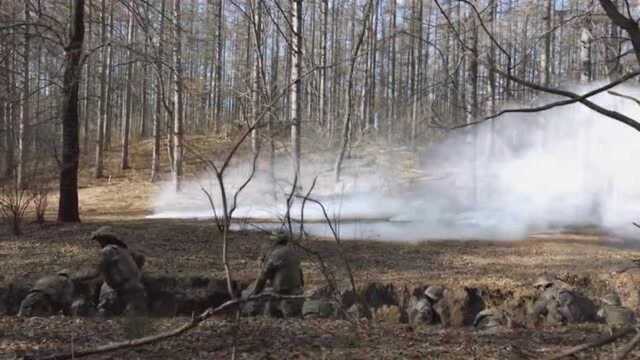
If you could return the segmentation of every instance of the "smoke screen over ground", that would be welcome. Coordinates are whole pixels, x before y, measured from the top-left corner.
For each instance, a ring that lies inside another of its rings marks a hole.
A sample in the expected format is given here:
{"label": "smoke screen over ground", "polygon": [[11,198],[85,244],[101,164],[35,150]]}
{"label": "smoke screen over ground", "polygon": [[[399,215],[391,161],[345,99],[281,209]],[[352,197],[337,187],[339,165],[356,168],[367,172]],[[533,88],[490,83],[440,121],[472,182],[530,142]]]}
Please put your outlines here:
{"label": "smoke screen over ground", "polygon": [[[595,225],[604,230],[624,237],[640,238],[640,231],[631,224],[640,217],[640,169],[637,164],[637,156],[640,152],[640,133],[627,126],[598,114],[581,105],[570,105],[538,113],[509,113],[494,121],[448,133],[441,142],[421,151],[418,162],[404,172],[398,170],[410,149],[403,147],[374,151],[347,161],[342,182],[335,184],[332,170],[335,153],[307,155],[303,162],[299,194],[305,194],[316,176],[317,184],[311,196],[324,204],[331,219],[339,220],[338,229],[342,238],[418,241],[430,239],[518,239],[535,232]],[[284,217],[286,198],[291,188],[289,159],[281,158],[275,164],[275,185],[265,166],[260,166],[255,178],[238,198],[238,209],[233,216],[239,219],[250,218],[252,222],[237,227],[272,229]],[[218,214],[221,208],[215,177],[204,174],[198,181],[185,182],[184,191],[176,194],[169,184],[156,195],[152,217],[165,218],[212,217],[211,207],[201,188],[209,189],[214,196]],[[640,106],[629,100],[607,94],[601,94],[590,99],[607,108],[640,120]],[[321,222],[323,216],[319,206],[308,202],[304,210],[305,230],[313,235],[330,236],[329,228]],[[250,161],[243,158],[225,176],[229,198],[249,173]],[[614,91],[640,98],[640,91],[634,87],[617,87]],[[301,200],[297,199],[292,209],[292,217],[299,220]],[[547,103],[557,99],[544,98],[540,103]],[[587,92],[588,88],[579,88],[577,92]]]}

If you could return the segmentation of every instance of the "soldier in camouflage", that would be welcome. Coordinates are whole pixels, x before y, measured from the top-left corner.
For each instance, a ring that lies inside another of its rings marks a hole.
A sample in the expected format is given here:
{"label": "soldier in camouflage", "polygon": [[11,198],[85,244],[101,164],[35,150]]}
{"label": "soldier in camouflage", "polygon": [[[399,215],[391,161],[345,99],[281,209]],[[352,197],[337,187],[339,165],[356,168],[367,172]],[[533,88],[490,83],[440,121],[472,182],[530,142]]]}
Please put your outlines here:
{"label": "soldier in camouflage", "polygon": [[[279,295],[303,295],[303,276],[299,257],[288,243],[288,237],[286,233],[280,232],[272,234],[270,238],[273,243],[273,245],[263,259],[261,272],[250,295],[256,295],[262,293],[265,289]],[[267,299],[265,306],[265,315],[277,317],[291,317],[300,316],[304,299]],[[270,286],[266,289],[267,284]]]}
{"label": "soldier in camouflage", "polygon": [[65,314],[69,314],[71,305],[73,300],[74,286],[68,271],[62,270],[55,275],[42,277],[37,281],[21,303],[18,316],[48,316],[53,315],[61,311]]}
{"label": "soldier in camouflage", "polygon": [[135,262],[140,270],[142,269],[146,261],[146,259],[144,255],[138,252],[134,251],[123,241],[119,237],[113,229],[109,226],[102,226],[95,231],[90,235],[90,239],[99,243],[100,247],[104,248],[109,245],[114,245],[129,251]]}
{"label": "soldier in camouflage", "polygon": [[449,306],[446,299],[447,290],[441,286],[430,286],[426,289],[425,294],[427,298],[430,303],[434,313],[434,318],[433,323],[440,323],[445,326],[449,326],[451,317]]}
{"label": "soldier in camouflage", "polygon": [[116,301],[122,302],[125,312],[136,314],[145,314],[147,310],[147,301],[146,292],[142,282],[142,273],[129,251],[120,247],[113,245],[108,245],[101,250],[102,258],[100,266],[100,270],[104,279],[104,283],[101,290],[100,299],[98,310],[102,312],[108,312],[108,308],[102,308],[100,304],[104,305],[108,303],[104,298],[108,298],[115,295]]}
{"label": "soldier in camouflage", "polygon": [[490,309],[486,309],[482,311],[477,314],[474,320],[473,325],[475,329],[484,333],[495,333],[502,329],[511,327],[512,322],[510,317],[503,311],[499,309],[492,308]]}
{"label": "soldier in camouflage", "polygon": [[539,294],[537,301],[534,303],[532,311],[530,315],[535,322],[542,319],[547,323],[556,325],[560,324],[590,322],[595,321],[596,315],[596,306],[592,301],[583,295],[567,288],[560,283],[546,276],[542,276],[536,280],[534,284]]}
{"label": "soldier in camouflage", "polygon": [[[421,294],[414,294],[408,313],[408,319],[410,324],[434,324],[440,320],[439,314],[436,313],[434,306],[438,301],[442,299],[444,291],[442,287],[436,286],[430,286]],[[443,307],[439,307],[441,311]]]}
{"label": "soldier in camouflage", "polygon": [[101,262],[89,275],[84,276],[81,281],[96,279],[102,279],[102,283],[99,292],[98,313],[103,316],[117,315],[123,312],[135,314],[145,314],[147,310],[147,298],[145,289],[142,283],[142,268],[145,263],[144,255],[131,250],[116,234],[110,226],[103,226],[92,233],[89,238],[99,243],[101,247]]}

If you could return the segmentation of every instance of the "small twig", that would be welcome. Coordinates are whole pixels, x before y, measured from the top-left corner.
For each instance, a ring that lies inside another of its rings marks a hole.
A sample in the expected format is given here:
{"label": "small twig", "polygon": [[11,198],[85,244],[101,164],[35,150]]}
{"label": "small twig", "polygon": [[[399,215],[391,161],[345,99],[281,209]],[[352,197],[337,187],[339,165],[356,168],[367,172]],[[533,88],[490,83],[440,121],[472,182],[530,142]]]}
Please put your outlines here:
{"label": "small twig", "polygon": [[619,93],[612,90],[611,90],[607,92],[609,93],[608,94],[620,97],[625,99],[630,100],[634,102],[638,105],[640,105],[640,100],[631,96]]}
{"label": "small twig", "polygon": [[304,197],[302,201],[301,207],[300,222],[300,229],[299,240],[302,241],[305,233],[304,230],[304,211],[306,203],[307,200],[313,191],[316,185],[317,180],[317,176],[316,176],[313,181],[308,191]]}

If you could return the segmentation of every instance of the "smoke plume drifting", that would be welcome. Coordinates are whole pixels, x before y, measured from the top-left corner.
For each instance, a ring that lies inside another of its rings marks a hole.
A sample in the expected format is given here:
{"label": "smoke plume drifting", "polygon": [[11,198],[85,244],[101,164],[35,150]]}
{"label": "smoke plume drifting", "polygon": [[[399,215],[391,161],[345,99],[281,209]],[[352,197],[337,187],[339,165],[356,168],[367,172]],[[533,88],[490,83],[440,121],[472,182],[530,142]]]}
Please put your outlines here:
{"label": "smoke plume drifting", "polygon": [[[339,227],[342,238],[357,238],[412,241],[428,239],[517,239],[535,231],[592,225],[629,237],[640,237],[640,230],[635,231],[632,222],[640,217],[640,169],[635,161],[640,149],[640,133],[618,122],[600,115],[581,105],[573,105],[533,114],[510,113],[494,121],[448,133],[444,140],[419,154],[416,162],[403,168],[405,162],[416,157],[407,155],[410,150],[402,147],[369,152],[356,158],[347,161],[343,181],[335,185],[331,169],[335,154],[316,154],[303,160],[300,195],[307,192],[313,178],[318,178],[312,197],[323,202],[331,218],[341,220]],[[286,196],[291,189],[289,160],[278,159],[273,177],[261,166],[254,179],[239,197],[235,217],[278,221],[284,216]],[[201,188],[209,189],[214,195],[217,209],[221,208],[215,178],[203,175],[200,180],[187,183],[183,192],[176,194],[169,185],[158,193],[154,201],[155,217],[177,218],[210,217],[213,211]],[[640,106],[629,100],[607,94],[592,97],[597,104],[640,120]],[[307,203],[304,213],[306,231],[318,235],[329,235],[329,227],[321,223],[322,213],[317,205]],[[231,195],[249,173],[249,161],[245,159],[230,170],[225,179]],[[633,87],[617,87],[616,91],[639,98],[640,91]],[[292,218],[301,218],[299,198],[292,209]],[[581,94],[589,89],[576,89]],[[261,224],[266,229],[275,225]]]}

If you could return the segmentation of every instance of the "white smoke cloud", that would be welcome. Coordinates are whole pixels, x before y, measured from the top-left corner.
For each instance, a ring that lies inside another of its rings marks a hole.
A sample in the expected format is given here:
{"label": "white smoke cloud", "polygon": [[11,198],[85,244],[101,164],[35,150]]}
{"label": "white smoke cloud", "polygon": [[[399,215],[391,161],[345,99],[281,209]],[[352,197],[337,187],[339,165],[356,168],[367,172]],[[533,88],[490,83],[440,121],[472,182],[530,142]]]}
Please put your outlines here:
{"label": "white smoke cloud", "polygon": [[[640,230],[635,231],[631,222],[640,217],[640,171],[636,159],[640,151],[640,133],[577,104],[534,114],[507,114],[496,121],[449,133],[444,141],[431,147],[421,154],[418,169],[423,175],[424,180],[410,186],[398,172],[398,167],[382,166],[370,157],[348,160],[343,182],[335,185],[331,169],[335,153],[304,158],[301,193],[306,192],[314,177],[318,176],[318,184],[312,195],[324,203],[331,217],[343,220],[339,226],[342,237],[392,240],[455,239],[507,239],[522,238],[531,232],[571,226],[595,225],[628,237],[640,237]],[[292,184],[286,180],[291,172],[288,159],[278,159],[275,169],[278,175],[274,186],[270,176],[261,170],[239,198],[236,217],[269,220],[281,219],[285,212],[285,198]],[[215,179],[204,175],[200,180],[187,183],[183,192],[176,194],[169,185],[160,191],[154,201],[155,217],[210,217],[212,213],[201,187],[209,188],[215,195],[219,194]],[[640,120],[640,107],[631,101],[606,94],[601,94],[591,99],[602,106]],[[248,175],[249,163],[236,164],[225,177],[231,194]],[[305,210],[305,219],[312,221],[322,220],[322,213],[316,205],[308,204]],[[309,223],[304,228],[313,234],[330,235],[326,224]],[[640,90],[635,87],[617,87],[616,91],[640,98]],[[300,204],[298,200],[292,212],[294,218],[300,218]],[[588,88],[576,88],[577,93],[587,92]],[[216,197],[216,205],[219,210],[221,203]]]}

